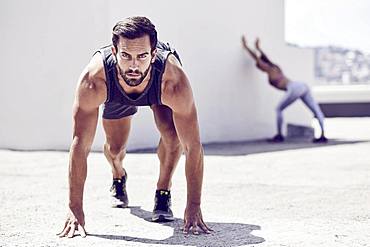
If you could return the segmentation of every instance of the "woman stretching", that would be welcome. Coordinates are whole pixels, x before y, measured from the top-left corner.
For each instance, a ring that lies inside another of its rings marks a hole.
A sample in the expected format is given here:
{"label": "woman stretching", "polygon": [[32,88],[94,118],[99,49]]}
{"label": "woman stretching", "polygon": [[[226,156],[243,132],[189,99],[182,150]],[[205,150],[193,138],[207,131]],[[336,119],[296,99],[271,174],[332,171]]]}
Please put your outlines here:
{"label": "woman stretching", "polygon": [[252,51],[248,46],[244,35],[242,38],[242,44],[245,49],[251,56],[255,60],[257,68],[258,68],[262,71],[267,73],[270,85],[277,89],[286,91],[284,96],[279,103],[276,109],[277,115],[277,134],[273,138],[268,140],[275,142],[284,142],[284,136],[282,135],[283,115],[283,110],[291,104],[298,99],[301,99],[306,106],[312,111],[314,115],[318,120],[320,125],[321,131],[321,137],[313,139],[313,143],[320,143],[327,142],[327,139],[324,134],[324,115],[321,110],[319,106],[316,102],[312,96],[310,89],[305,83],[297,81],[293,81],[287,78],[284,74],[280,67],[269,60],[265,54],[260,48],[259,44],[259,40],[257,37],[255,44],[256,50],[261,54],[258,57],[257,52]]}

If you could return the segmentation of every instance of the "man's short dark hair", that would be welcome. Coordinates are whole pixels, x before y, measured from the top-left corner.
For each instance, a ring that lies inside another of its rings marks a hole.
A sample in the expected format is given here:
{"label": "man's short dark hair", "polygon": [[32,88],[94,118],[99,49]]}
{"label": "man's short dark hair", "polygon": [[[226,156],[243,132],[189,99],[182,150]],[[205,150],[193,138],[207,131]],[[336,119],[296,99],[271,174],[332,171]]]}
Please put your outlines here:
{"label": "man's short dark hair", "polygon": [[130,39],[134,39],[144,37],[142,36],[149,35],[152,52],[156,48],[157,42],[157,32],[155,29],[155,27],[149,19],[145,17],[135,16],[133,17],[129,17],[123,20],[118,22],[113,28],[112,37],[112,41],[113,45],[117,50],[117,46],[120,36],[124,38]]}

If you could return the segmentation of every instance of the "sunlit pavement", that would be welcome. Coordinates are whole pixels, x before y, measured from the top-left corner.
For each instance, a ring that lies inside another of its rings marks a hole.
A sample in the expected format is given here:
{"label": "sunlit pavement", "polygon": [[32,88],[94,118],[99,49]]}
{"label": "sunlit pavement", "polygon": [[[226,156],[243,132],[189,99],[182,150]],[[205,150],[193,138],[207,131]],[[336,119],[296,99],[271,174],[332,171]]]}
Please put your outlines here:
{"label": "sunlit pavement", "polygon": [[184,236],[180,229],[186,201],[186,182],[184,172],[184,157],[182,157],[173,179],[172,198],[173,210],[176,218],[175,222],[163,224],[148,222],[154,201],[154,194],[158,172],[158,161],[155,154],[128,154],[124,165],[130,177],[127,184],[131,208],[122,209],[110,207],[109,188],[111,184],[111,176],[109,167],[102,153],[93,153],[89,156],[88,175],[85,188],[84,203],[88,236],[84,240],[79,236],[69,239],[59,239],[55,234],[62,229],[67,211],[68,185],[67,187],[68,152],[20,152],[4,150],[0,151],[0,246],[270,246],[370,246],[370,118],[357,119],[327,119],[327,136],[331,139],[328,144],[313,145],[305,141],[292,140],[282,144],[267,144],[262,141],[206,146],[205,169],[202,202],[202,208],[204,219],[215,232],[209,235]]}

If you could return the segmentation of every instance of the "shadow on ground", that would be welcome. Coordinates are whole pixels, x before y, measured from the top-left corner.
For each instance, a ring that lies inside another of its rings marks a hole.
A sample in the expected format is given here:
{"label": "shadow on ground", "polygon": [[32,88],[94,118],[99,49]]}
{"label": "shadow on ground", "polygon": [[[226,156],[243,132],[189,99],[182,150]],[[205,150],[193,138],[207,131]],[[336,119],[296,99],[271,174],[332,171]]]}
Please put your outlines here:
{"label": "shadow on ground", "polygon": [[[204,150],[206,155],[215,155],[226,156],[241,155],[256,154],[260,153],[282,151],[286,150],[290,150],[314,148],[339,145],[352,144],[370,142],[370,140],[349,140],[331,139],[326,143],[312,143],[311,140],[303,139],[287,139],[281,143],[272,143],[265,140],[242,141],[238,142],[231,142],[213,143],[203,144]],[[131,153],[156,153],[155,147],[150,149],[138,150],[131,151]]]}
{"label": "shadow on ground", "polygon": [[302,149],[323,147],[339,145],[352,144],[367,142],[363,140],[347,140],[331,139],[326,143],[312,143],[311,140],[303,139],[287,139],[282,143],[270,143],[265,140],[249,141],[240,142],[220,143],[212,143],[204,145],[206,155],[222,155],[226,156],[230,155],[244,155],[278,151]]}
{"label": "shadow on ground", "polygon": [[[113,240],[121,240],[152,244],[158,244],[179,245],[203,247],[210,246],[214,247],[235,246],[241,246],[251,244],[258,244],[265,241],[263,238],[255,236],[250,233],[254,230],[260,230],[261,226],[245,224],[237,223],[222,223],[208,222],[207,225],[215,231],[210,234],[190,235],[184,235],[181,229],[184,220],[175,217],[175,220],[171,222],[159,223],[152,223],[155,224],[159,224],[174,228],[173,235],[170,237],[162,240],[141,238],[125,236],[102,234],[87,234],[90,236]],[[151,223],[151,212],[146,211],[138,207],[130,207],[130,213]]]}

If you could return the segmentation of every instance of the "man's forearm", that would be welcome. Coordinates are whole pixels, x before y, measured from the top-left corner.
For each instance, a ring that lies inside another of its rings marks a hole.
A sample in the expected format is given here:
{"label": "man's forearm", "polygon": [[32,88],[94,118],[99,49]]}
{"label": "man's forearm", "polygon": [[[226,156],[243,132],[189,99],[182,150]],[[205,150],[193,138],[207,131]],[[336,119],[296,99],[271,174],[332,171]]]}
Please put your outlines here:
{"label": "man's forearm", "polygon": [[87,172],[87,154],[75,148],[71,148],[70,160],[69,167],[69,207],[75,207],[82,208],[83,204],[83,196],[84,186],[86,178]]}
{"label": "man's forearm", "polygon": [[203,149],[201,146],[198,148],[192,148],[186,152],[186,162],[185,167],[187,183],[187,205],[200,205],[201,201],[201,196],[203,177]]}

